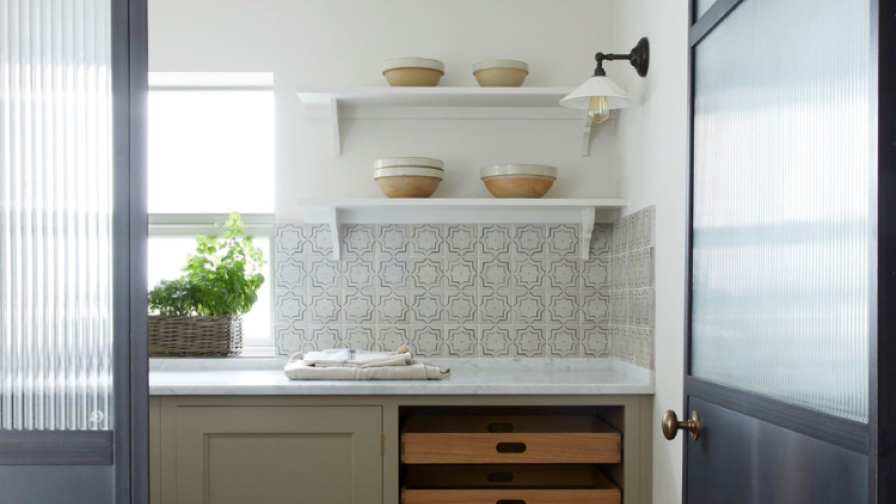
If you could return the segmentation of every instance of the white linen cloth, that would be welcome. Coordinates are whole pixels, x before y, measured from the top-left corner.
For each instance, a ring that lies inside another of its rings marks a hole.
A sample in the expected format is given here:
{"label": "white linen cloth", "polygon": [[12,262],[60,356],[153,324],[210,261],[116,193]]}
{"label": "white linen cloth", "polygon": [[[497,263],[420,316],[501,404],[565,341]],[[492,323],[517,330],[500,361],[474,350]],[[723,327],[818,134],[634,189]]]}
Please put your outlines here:
{"label": "white linen cloth", "polygon": [[409,347],[401,347],[397,352],[376,352],[353,349],[331,349],[305,353],[295,353],[290,358],[284,369],[286,376],[293,380],[440,380],[449,377],[450,370],[427,364],[413,361]]}
{"label": "white linen cloth", "polygon": [[286,376],[292,380],[355,380],[359,381],[370,380],[440,380],[448,378],[450,374],[450,370],[431,365],[420,363],[414,363],[404,366],[362,367],[325,367],[309,366],[301,360],[290,359],[284,369]]}
{"label": "white linen cloth", "polygon": [[374,367],[397,366],[406,366],[412,362],[412,357],[407,347],[403,347],[395,352],[380,352],[352,349],[331,349],[296,354],[292,357],[298,356],[307,366],[324,367],[340,366],[345,367]]}

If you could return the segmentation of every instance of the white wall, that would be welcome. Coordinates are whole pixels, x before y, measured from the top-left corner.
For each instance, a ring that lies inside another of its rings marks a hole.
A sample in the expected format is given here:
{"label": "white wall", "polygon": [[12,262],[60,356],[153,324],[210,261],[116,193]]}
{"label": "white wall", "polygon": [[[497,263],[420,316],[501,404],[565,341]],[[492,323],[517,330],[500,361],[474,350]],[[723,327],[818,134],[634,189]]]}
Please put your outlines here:
{"label": "white wall", "polygon": [[659,419],[664,411],[671,409],[682,415],[685,269],[686,235],[687,141],[687,62],[688,0],[620,0],[616,5],[615,20],[614,50],[621,52],[633,46],[641,36],[648,36],[651,43],[650,68],[647,79],[640,79],[631,68],[621,68],[622,63],[612,63],[611,76],[643,96],[643,106],[624,111],[617,124],[619,183],[620,193],[628,198],[630,212],[654,203],[656,211],[656,381],[653,477],[653,500],[658,504],[681,502],[682,449],[681,434],[672,443],[661,436]]}
{"label": "white wall", "polygon": [[342,157],[334,157],[328,120],[304,118],[304,111],[294,93],[296,88],[387,85],[381,75],[382,61],[393,57],[417,56],[441,59],[447,67],[441,86],[476,85],[470,66],[478,60],[494,58],[522,59],[530,63],[531,71],[526,86],[579,86],[593,71],[593,53],[610,47],[613,39],[613,0],[379,0],[149,0],[150,71],[274,71],[277,102],[277,214],[282,221],[301,217],[296,204],[297,198],[376,197],[381,195],[371,177],[374,158],[419,154],[446,160],[446,177],[436,197],[488,196],[478,177],[478,168],[491,163],[528,162],[554,164],[562,170],[550,197],[615,197],[618,184],[615,166],[615,135],[611,121],[594,136],[591,157],[581,157],[581,123],[577,121],[423,121],[352,120],[344,122]]}

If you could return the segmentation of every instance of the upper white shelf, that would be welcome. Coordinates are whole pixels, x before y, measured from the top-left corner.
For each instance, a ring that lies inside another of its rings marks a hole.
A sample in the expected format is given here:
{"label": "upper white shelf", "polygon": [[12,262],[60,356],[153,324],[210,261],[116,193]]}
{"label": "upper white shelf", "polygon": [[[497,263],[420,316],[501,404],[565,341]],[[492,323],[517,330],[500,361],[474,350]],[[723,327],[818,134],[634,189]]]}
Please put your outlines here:
{"label": "upper white shelf", "polygon": [[559,108],[559,101],[574,89],[558,87],[464,87],[437,86],[433,87],[365,87],[334,89],[300,89],[296,92],[302,104],[326,104],[334,100],[350,106],[424,107],[546,107]]}
{"label": "upper white shelf", "polygon": [[[560,107],[559,101],[574,89],[563,87],[454,87],[449,86],[421,87],[382,87],[335,88],[331,89],[298,89],[297,94],[302,104],[313,106],[327,106],[333,129],[335,153],[341,156],[340,119],[376,119],[380,118],[401,119],[523,119],[586,120],[583,111]],[[583,155],[587,155],[590,135],[590,122],[586,122],[584,131],[585,139]]]}
{"label": "upper white shelf", "polygon": [[617,211],[625,207],[628,201],[622,199],[505,199],[431,198],[427,199],[361,199],[318,201],[312,200],[299,200],[307,223],[329,223],[334,241],[334,255],[338,260],[343,226],[347,224],[371,224],[458,223],[481,224],[565,223],[581,225],[582,254],[583,260],[588,258],[590,240],[595,222],[611,222]]}

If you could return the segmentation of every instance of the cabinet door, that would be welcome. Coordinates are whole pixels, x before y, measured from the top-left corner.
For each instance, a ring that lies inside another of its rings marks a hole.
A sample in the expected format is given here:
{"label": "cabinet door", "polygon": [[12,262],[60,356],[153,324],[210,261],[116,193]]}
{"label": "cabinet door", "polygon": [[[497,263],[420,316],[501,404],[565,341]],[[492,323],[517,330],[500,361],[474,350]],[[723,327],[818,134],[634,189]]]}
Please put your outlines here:
{"label": "cabinet door", "polygon": [[323,503],[382,504],[382,459],[381,448],[382,414],[380,407],[217,406],[191,407],[177,407],[175,432],[176,494],[178,504],[246,504]]}

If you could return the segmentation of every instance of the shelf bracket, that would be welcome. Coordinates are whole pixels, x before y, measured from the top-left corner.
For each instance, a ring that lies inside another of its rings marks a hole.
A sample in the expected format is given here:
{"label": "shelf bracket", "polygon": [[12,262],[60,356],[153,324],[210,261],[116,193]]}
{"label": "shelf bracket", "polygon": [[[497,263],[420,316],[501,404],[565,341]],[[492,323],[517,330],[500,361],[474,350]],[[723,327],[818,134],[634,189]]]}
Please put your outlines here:
{"label": "shelf bracket", "polygon": [[581,254],[582,260],[586,261],[589,259],[592,236],[595,224],[595,208],[583,208],[582,213],[581,248]]}
{"label": "shelf bracket", "polygon": [[342,151],[341,142],[339,108],[339,99],[331,99],[330,104],[331,124],[333,137],[335,157],[341,156]]}
{"label": "shelf bracket", "polygon": [[590,155],[591,133],[593,122],[588,118],[586,118],[583,128],[583,136],[582,153],[582,157],[587,157]]}
{"label": "shelf bracket", "polygon": [[340,260],[340,248],[341,236],[338,218],[338,208],[334,206],[328,209],[328,223],[331,231],[331,235],[333,250],[333,258],[336,262]]}

